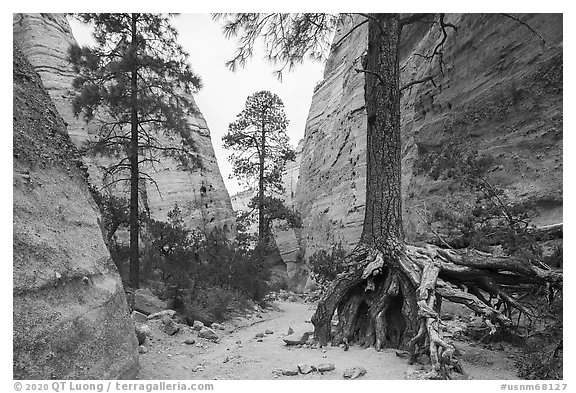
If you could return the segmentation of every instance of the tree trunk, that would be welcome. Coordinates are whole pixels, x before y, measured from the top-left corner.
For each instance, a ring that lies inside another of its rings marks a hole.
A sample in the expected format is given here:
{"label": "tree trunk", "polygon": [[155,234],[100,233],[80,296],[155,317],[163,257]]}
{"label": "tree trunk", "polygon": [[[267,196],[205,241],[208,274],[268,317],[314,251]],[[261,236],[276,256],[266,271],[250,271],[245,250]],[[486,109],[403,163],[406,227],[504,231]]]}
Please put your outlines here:
{"label": "tree trunk", "polygon": [[265,128],[264,113],[262,113],[262,119],[260,140],[259,171],[259,188],[258,199],[259,221],[259,229],[258,233],[259,241],[259,245],[263,246],[267,245],[266,227],[264,209],[264,180],[265,150],[265,144],[266,140],[265,133]]}
{"label": "tree trunk", "polygon": [[[399,62],[398,56],[401,27],[399,14],[370,14],[368,33],[368,50],[363,62],[363,69],[356,71],[365,73],[365,97],[367,116],[367,184],[365,217],[360,242],[350,259],[348,272],[340,276],[319,302],[318,308],[312,319],[315,329],[315,337],[322,346],[331,341],[335,344],[354,342],[364,346],[375,346],[377,350],[387,347],[411,350],[411,362],[421,353],[422,347],[431,358],[436,375],[446,375],[446,367],[453,364],[452,359],[454,348],[442,341],[437,315],[440,305],[439,299],[434,290],[436,281],[440,270],[432,258],[422,263],[422,268],[416,265],[406,251],[403,236],[401,192],[401,160]],[[338,318],[337,330],[332,333],[332,318],[336,311]]]}
{"label": "tree trunk", "polygon": [[[367,114],[367,180],[366,207],[362,234],[359,245],[351,259],[350,270],[321,302],[313,319],[316,329],[315,336],[323,346],[332,338],[330,321],[337,310],[339,322],[335,343],[357,341],[365,345],[374,345],[379,349],[385,346],[407,349],[411,339],[418,330],[418,324],[415,287],[401,270],[396,267],[402,251],[403,241],[401,190],[400,94],[399,87],[399,64],[398,55],[400,32],[399,16],[392,14],[373,14],[368,28],[368,51],[363,63],[365,78],[365,98]],[[381,264],[380,273],[366,284],[365,269],[372,262]]]}
{"label": "tree trunk", "polygon": [[131,129],[130,152],[130,213],[129,217],[130,245],[130,267],[129,276],[131,285],[134,289],[139,287],[139,233],[138,206],[139,191],[138,145],[138,111],[137,88],[137,38],[136,23],[137,15],[132,13],[131,30],[131,60],[132,64],[131,79]]}

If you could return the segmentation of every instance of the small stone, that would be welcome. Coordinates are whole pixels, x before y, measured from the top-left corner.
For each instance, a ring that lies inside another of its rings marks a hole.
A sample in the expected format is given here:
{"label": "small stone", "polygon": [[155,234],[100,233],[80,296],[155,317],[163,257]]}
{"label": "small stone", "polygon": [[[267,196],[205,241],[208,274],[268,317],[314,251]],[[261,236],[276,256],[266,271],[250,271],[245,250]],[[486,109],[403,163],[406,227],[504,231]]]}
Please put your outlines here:
{"label": "small stone", "polygon": [[237,340],[236,343],[237,344],[242,344],[242,341],[241,340]]}
{"label": "small stone", "polygon": [[335,369],[335,365],[332,363],[324,363],[319,365],[315,368],[320,372],[325,372],[332,371]]}
{"label": "small stone", "polygon": [[259,342],[263,342],[263,339],[261,338],[259,338],[255,341]]}
{"label": "small stone", "polygon": [[294,368],[286,369],[282,370],[282,375],[291,376],[296,376],[299,374],[299,370],[298,367],[292,367]]}
{"label": "small stone", "polygon": [[223,363],[228,363],[230,359],[228,356],[223,360]]}
{"label": "small stone", "polygon": [[298,365],[299,372],[301,373],[305,375],[306,375],[314,371],[313,367],[307,364],[302,364]]}
{"label": "small stone", "polygon": [[211,329],[206,327],[202,327],[198,334],[199,337],[211,340],[216,340],[219,338],[218,337],[215,332]]}
{"label": "small stone", "polygon": [[211,328],[214,330],[225,330],[225,326],[222,324],[216,323],[212,323]]}
{"label": "small stone", "polygon": [[148,320],[147,319],[146,315],[138,311],[133,311],[131,315],[133,320],[137,323],[144,323]]}
{"label": "small stone", "polygon": [[267,335],[273,334],[273,331],[269,329],[266,329],[265,332],[265,334],[269,334]]}
{"label": "small stone", "polygon": [[302,331],[295,332],[283,338],[284,342],[288,345],[300,345],[306,342],[311,334],[314,332],[306,330],[300,330]]}
{"label": "small stone", "polygon": [[142,345],[139,345],[139,353],[142,354],[146,354],[148,351],[147,347]]}
{"label": "small stone", "polygon": [[192,326],[193,330],[200,331],[204,326],[204,324],[200,321],[194,321]]}
{"label": "small stone", "polygon": [[168,335],[173,335],[180,331],[180,326],[172,319],[166,316],[165,315],[162,319],[162,330]]}
{"label": "small stone", "polygon": [[294,333],[294,331],[290,326],[288,329],[287,335],[290,335]]}
{"label": "small stone", "polygon": [[343,377],[346,379],[356,379],[366,374],[366,372],[367,372],[365,368],[360,366],[356,366],[358,367],[351,368],[344,371]]}
{"label": "small stone", "polygon": [[140,324],[135,326],[135,330],[136,336],[138,340],[139,345],[144,343],[147,337],[151,337],[152,334],[151,329],[146,325],[144,324]]}
{"label": "small stone", "polygon": [[255,338],[260,338],[264,337],[264,333],[257,333],[255,336]]}

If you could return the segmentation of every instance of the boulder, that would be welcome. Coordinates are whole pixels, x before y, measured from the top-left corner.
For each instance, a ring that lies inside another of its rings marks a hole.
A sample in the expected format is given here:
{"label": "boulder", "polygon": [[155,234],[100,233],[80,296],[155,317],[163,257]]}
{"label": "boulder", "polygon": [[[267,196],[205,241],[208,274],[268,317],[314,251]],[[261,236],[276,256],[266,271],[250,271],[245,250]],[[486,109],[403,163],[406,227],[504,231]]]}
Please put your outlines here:
{"label": "boulder", "polygon": [[214,330],[225,330],[225,326],[222,324],[216,323],[212,323],[211,328]]}
{"label": "boulder", "polygon": [[204,326],[205,327],[202,327],[198,334],[199,337],[204,338],[210,340],[216,340],[219,338],[218,337],[214,330]]}
{"label": "boulder", "polygon": [[273,335],[273,331],[269,329],[266,329],[265,332],[265,334],[271,335],[272,333]]}
{"label": "boulder", "polygon": [[343,377],[346,379],[356,379],[366,374],[366,372],[367,372],[365,368],[360,366],[355,367],[344,370]]}
{"label": "boulder", "polygon": [[143,345],[139,345],[139,353],[142,354],[146,354],[148,351],[147,347]]}
{"label": "boulder", "polygon": [[133,309],[147,315],[153,314],[164,310],[168,307],[165,302],[159,299],[147,289],[139,289],[134,292],[134,302]]}
{"label": "boulder", "polygon": [[184,344],[188,345],[192,345],[196,343],[196,340],[194,338],[191,338],[184,340]]}

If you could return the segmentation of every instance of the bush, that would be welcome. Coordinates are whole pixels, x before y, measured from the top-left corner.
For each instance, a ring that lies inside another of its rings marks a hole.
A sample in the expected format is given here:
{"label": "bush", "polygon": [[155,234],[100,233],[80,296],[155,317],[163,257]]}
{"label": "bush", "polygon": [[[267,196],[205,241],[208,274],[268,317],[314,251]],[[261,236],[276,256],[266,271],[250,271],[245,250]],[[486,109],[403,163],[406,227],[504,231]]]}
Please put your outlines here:
{"label": "bush", "polygon": [[206,236],[197,231],[192,231],[184,225],[179,208],[175,206],[169,213],[169,222],[148,220],[146,231],[149,237],[145,251],[145,256],[142,260],[148,262],[142,272],[148,272],[148,280],[158,271],[165,288],[165,298],[190,324],[195,320],[210,322],[223,320],[231,309],[241,307],[248,300],[261,301],[268,291],[269,270],[266,265],[262,253],[258,248],[249,249],[250,242],[242,239],[231,241],[223,230],[215,229]]}
{"label": "bush", "polygon": [[346,267],[345,260],[347,253],[340,242],[332,246],[331,252],[329,253],[324,250],[317,251],[308,258],[312,276],[319,285],[324,287],[334,280],[338,274],[344,272]]}

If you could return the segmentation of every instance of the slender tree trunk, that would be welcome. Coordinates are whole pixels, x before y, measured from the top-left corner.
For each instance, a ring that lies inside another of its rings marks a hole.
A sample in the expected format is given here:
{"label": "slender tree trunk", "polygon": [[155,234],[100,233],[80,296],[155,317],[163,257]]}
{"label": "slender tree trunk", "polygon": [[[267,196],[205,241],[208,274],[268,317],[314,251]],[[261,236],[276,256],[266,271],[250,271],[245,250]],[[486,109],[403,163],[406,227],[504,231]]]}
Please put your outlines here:
{"label": "slender tree trunk", "polygon": [[139,191],[138,144],[138,111],[137,88],[137,27],[136,23],[137,19],[137,14],[132,14],[131,29],[131,60],[132,64],[131,79],[131,129],[130,152],[130,169],[131,173],[130,180],[131,187],[130,192],[130,215],[129,219],[130,237],[130,267],[129,276],[132,288],[139,288],[139,232],[138,207]]}
{"label": "slender tree trunk", "polygon": [[[265,246],[267,242],[265,219],[264,208],[264,177],[265,153],[266,155],[265,146],[265,123],[263,119],[261,126],[260,144],[259,171],[259,191],[258,198],[259,220],[259,246]],[[264,114],[261,115],[264,117]]]}

